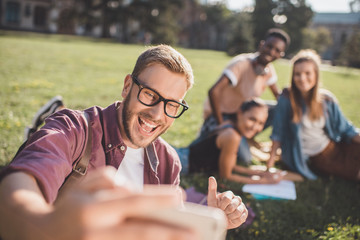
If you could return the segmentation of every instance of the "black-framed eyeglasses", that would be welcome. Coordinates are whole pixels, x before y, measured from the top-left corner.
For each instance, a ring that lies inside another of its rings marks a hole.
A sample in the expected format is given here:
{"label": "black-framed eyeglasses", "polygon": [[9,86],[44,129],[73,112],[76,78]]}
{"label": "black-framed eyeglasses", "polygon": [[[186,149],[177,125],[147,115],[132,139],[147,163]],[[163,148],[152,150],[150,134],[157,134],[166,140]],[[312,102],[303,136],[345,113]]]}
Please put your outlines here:
{"label": "black-framed eyeglasses", "polygon": [[154,106],[162,101],[164,102],[164,112],[168,117],[175,118],[179,118],[185,111],[189,109],[189,107],[185,101],[184,99],[181,103],[174,100],[166,99],[159,94],[159,93],[152,89],[141,84],[138,78],[132,75],[132,79],[135,84],[139,87],[139,91],[137,97],[138,101],[144,105],[147,106]]}

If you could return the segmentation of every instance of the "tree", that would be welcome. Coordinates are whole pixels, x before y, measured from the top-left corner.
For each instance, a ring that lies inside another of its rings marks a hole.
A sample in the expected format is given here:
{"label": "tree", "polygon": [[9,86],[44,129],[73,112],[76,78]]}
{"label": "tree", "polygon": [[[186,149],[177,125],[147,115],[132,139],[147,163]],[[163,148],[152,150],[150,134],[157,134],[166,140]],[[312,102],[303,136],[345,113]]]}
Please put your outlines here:
{"label": "tree", "polygon": [[291,38],[291,44],[288,50],[288,54],[297,51],[301,48],[303,38],[302,35],[302,30],[308,27],[313,16],[313,12],[309,6],[308,7],[305,0],[256,0],[255,4],[256,3],[253,16],[254,28],[255,26],[254,35],[257,43],[263,38],[267,30],[272,27],[278,27],[284,29],[288,33]]}
{"label": "tree", "polygon": [[[142,17],[137,14],[138,20],[140,16],[141,27],[145,32],[149,32],[152,36],[152,42],[156,44],[162,43],[169,44],[177,44],[177,35],[180,30],[180,26],[178,24],[178,14],[182,4],[182,0],[150,0],[146,2],[150,5],[144,9],[143,13],[145,13]],[[145,1],[139,0],[137,1],[141,3]]]}
{"label": "tree", "polygon": [[126,14],[127,10],[123,3],[123,0],[100,0],[96,1],[92,0],[81,0],[77,1],[73,1],[77,4],[73,7],[77,12],[77,19],[80,24],[85,26],[85,32],[90,32],[95,26],[100,25],[101,27],[101,37],[106,38],[111,37],[110,30],[110,26],[115,23],[119,22],[120,18]]}
{"label": "tree", "polygon": [[186,0],[186,9],[183,10],[180,22],[183,27],[181,33],[182,39],[187,38],[188,42],[186,46],[194,48],[200,48],[220,50],[226,50],[228,41],[228,37],[231,32],[230,27],[232,12],[228,9],[224,3],[219,2],[215,4],[205,5],[200,5],[194,0]]}
{"label": "tree", "polygon": [[[158,43],[175,44],[178,30],[177,21],[177,13],[182,4],[182,0],[150,0],[146,1],[140,0],[134,0],[130,2],[123,0],[83,0],[78,1],[78,5],[83,5],[79,8],[79,18],[84,25],[90,29],[96,25],[101,25],[102,32],[100,37],[111,37],[110,30],[111,26],[118,25],[121,32],[120,39],[123,42],[136,42],[138,39],[140,34],[149,33],[151,34],[154,43]],[[130,28],[131,24],[140,26]]]}
{"label": "tree", "polygon": [[311,20],[313,16],[313,12],[311,8],[307,6],[305,0],[279,0],[279,6],[280,6],[278,14],[286,16],[287,20],[282,26],[286,32],[290,35],[291,39],[291,44],[288,50],[289,54],[297,51],[301,48],[302,43],[304,39],[302,35],[302,30],[306,28],[310,25]]}
{"label": "tree", "polygon": [[319,27],[315,29],[307,28],[303,29],[302,36],[304,40],[302,43],[301,47],[302,49],[306,49],[308,48],[316,50],[320,55],[326,51],[328,47],[332,45],[333,41],[331,34],[331,33],[328,28],[323,27]]}
{"label": "tree", "polygon": [[351,12],[360,12],[360,0],[353,0],[349,3],[351,10]]}
{"label": "tree", "polygon": [[202,44],[201,43],[201,39],[205,39],[204,35],[203,26],[205,23],[207,17],[201,6],[197,0],[184,0],[184,6],[181,10],[179,14],[178,25],[182,26],[179,35],[179,44],[185,47],[194,48],[201,48]]}
{"label": "tree", "polygon": [[227,8],[225,4],[219,2],[214,5],[207,5],[203,6],[204,11],[206,15],[206,21],[207,39],[208,44],[207,48],[219,50],[225,50],[227,42],[226,42],[228,31],[228,20],[231,15],[231,11]]}
{"label": "tree", "polygon": [[237,13],[233,14],[229,20],[229,25],[230,25],[228,42],[227,47],[227,53],[232,56],[237,54],[244,53],[253,52],[254,50],[253,25],[252,27],[251,17],[249,13],[244,12],[242,13]]}
{"label": "tree", "polygon": [[340,58],[347,63],[348,66],[353,67],[360,68],[360,31],[356,32],[350,37],[350,38],[346,44]]}
{"label": "tree", "polygon": [[254,47],[257,47],[259,43],[264,37],[265,34],[268,29],[275,27],[275,24],[273,20],[273,15],[271,11],[276,8],[276,4],[271,0],[255,0],[255,5],[254,10],[252,15],[252,19],[254,27],[254,33],[255,43]]}

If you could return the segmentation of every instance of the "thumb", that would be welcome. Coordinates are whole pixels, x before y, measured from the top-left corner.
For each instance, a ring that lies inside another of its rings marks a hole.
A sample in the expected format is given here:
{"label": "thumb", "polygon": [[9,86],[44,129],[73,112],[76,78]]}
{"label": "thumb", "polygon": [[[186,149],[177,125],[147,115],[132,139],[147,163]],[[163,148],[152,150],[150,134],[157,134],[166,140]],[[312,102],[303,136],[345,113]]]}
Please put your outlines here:
{"label": "thumb", "polygon": [[207,198],[208,206],[215,207],[217,207],[217,182],[215,178],[211,176],[208,180],[208,194]]}

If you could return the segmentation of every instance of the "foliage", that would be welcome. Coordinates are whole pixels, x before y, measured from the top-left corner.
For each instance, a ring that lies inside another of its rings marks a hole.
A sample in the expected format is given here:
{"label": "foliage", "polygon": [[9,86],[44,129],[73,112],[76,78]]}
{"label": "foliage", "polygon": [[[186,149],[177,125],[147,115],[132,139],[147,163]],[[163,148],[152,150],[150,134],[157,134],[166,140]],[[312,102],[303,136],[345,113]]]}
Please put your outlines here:
{"label": "foliage", "polygon": [[350,9],[351,7],[351,12],[360,12],[360,0],[351,0],[349,3]]}
{"label": "foliage", "polygon": [[255,49],[253,44],[254,40],[252,35],[253,31],[252,32],[253,27],[250,20],[251,16],[249,13],[243,12],[245,13],[236,13],[232,15],[229,21],[230,29],[229,37],[227,47],[227,53],[231,56],[241,53],[246,53],[253,52]]}
{"label": "foliage", "polygon": [[225,50],[226,46],[227,35],[229,34],[229,29],[228,24],[231,13],[223,3],[218,3],[213,5],[206,5],[202,6],[203,11],[206,16],[206,18],[203,24],[203,31],[205,30],[206,39],[204,47],[209,49],[220,50]]}
{"label": "foliage", "polygon": [[[97,39],[55,35],[47,35],[0,31],[0,104],[0,165],[8,163],[22,142],[24,127],[30,124],[34,113],[47,101],[55,95],[62,95],[67,106],[74,109],[82,109],[95,105],[105,107],[120,99],[123,80],[126,74],[130,73],[138,55],[144,50],[144,46],[118,44]],[[241,196],[244,202],[249,205],[256,214],[255,221],[248,227],[229,231],[227,239],[358,239],[360,230],[360,184],[333,178],[325,178],[314,181],[306,181],[296,184],[297,201],[256,200],[250,195],[242,192],[242,184],[237,184],[219,179],[219,192],[230,189]],[[203,50],[180,49],[179,50],[192,64],[195,76],[195,84],[186,97],[191,109],[177,120],[164,136],[165,140],[177,147],[187,146],[195,137],[202,122],[202,106],[207,90],[216,80],[221,71],[231,58],[223,52]],[[356,126],[360,126],[360,115],[358,91],[360,87],[359,77],[360,71],[355,69],[334,67],[320,71],[323,85],[334,93],[338,99],[343,112]],[[207,192],[207,177],[200,174],[182,176],[182,187],[195,186],[198,191]],[[288,61],[278,61],[275,66],[279,79],[279,88],[289,84],[290,69]],[[266,90],[263,99],[272,99],[270,91]],[[267,141],[268,136],[258,136]]]}
{"label": "foliage", "polygon": [[101,31],[102,29],[101,37],[106,38],[110,38],[110,26],[119,20],[118,15],[119,13],[124,14],[124,9],[122,5],[117,2],[110,0],[102,0],[98,1],[88,0],[80,0],[72,7],[72,11],[74,11],[77,13],[75,17],[79,24],[82,24],[85,28],[85,33],[90,33],[96,25],[101,25]]}
{"label": "foliage", "polygon": [[180,28],[177,24],[178,14],[178,10],[182,5],[182,1],[178,0],[157,0],[145,1],[137,0],[130,4],[132,8],[136,9],[136,19],[140,19],[140,29],[151,34],[152,36],[152,43],[157,44],[161,43],[168,44],[177,44],[177,35],[180,29]]}
{"label": "foliage", "polygon": [[315,29],[309,28],[307,28],[303,29],[302,36],[304,40],[303,42],[302,40],[302,49],[313,49],[315,50],[321,55],[333,42],[332,38],[331,33],[327,28],[323,27],[319,27]]}
{"label": "foliage", "polygon": [[[100,36],[106,38],[111,37],[110,30],[110,26],[120,25],[121,35],[117,37],[123,42],[136,42],[138,35],[151,34],[154,43],[158,43],[175,44],[178,31],[177,22],[177,16],[178,10],[182,5],[182,1],[178,0],[150,0],[150,1],[134,0],[127,4],[126,5],[124,0],[120,1],[108,0],[95,1],[91,0],[83,0],[76,2],[78,7],[74,6],[74,8],[78,13],[77,17],[78,21],[84,25],[86,30],[89,31],[97,24],[101,24],[102,34]],[[129,25],[135,21],[139,23],[139,28],[135,28],[130,31]]]}
{"label": "foliage", "polygon": [[[291,43],[287,53],[293,53],[299,50],[301,47],[303,39],[301,31],[309,25],[313,15],[313,12],[309,6],[307,6],[305,0],[256,0],[256,3],[253,15],[253,18],[255,30],[254,35],[257,43],[262,40],[267,30],[272,27],[278,27],[284,29],[288,33],[291,38]],[[282,16],[285,21],[284,23],[282,22],[275,23],[274,21],[275,17],[280,17],[278,16]]]}
{"label": "foliage", "polygon": [[246,52],[250,52],[254,50],[253,43],[251,17],[249,13],[239,13],[228,10],[225,4],[221,2],[211,5],[205,5],[201,6],[204,16],[201,20],[201,29],[196,33],[205,36],[205,39],[201,39],[202,43],[202,48],[204,47],[210,49],[226,51],[230,55]]}
{"label": "foliage", "polygon": [[360,68],[360,31],[356,32],[350,37],[350,38],[344,47],[344,49],[340,57],[340,62],[341,60],[346,63],[347,66],[353,67]]}
{"label": "foliage", "polygon": [[[136,0],[129,2],[122,0],[117,1],[111,0],[103,0],[99,1],[87,0],[79,0],[71,9],[71,19],[66,19],[62,18],[59,22],[60,25],[69,22],[76,23],[84,27],[86,34],[90,34],[92,29],[96,26],[101,26],[102,32],[101,37],[105,38],[114,37],[119,41],[125,43],[135,43],[142,42],[148,44],[157,44],[161,43],[186,45],[187,47],[212,49],[217,50],[226,50],[228,45],[229,38],[232,46],[228,48],[240,48],[235,52],[248,51],[253,48],[249,46],[252,40],[251,33],[252,33],[249,21],[249,17],[243,17],[239,18],[237,13],[231,12],[223,2],[201,5],[198,1],[194,0],[180,1],[182,0],[152,0],[148,1]],[[110,33],[110,29],[116,27],[116,33]],[[234,45],[241,44],[240,47]]]}
{"label": "foliage", "polygon": [[276,8],[276,2],[275,4],[273,0],[255,0],[255,6],[254,10],[252,14],[252,18],[254,27],[254,33],[255,43],[254,47],[257,47],[261,40],[263,40],[264,36],[268,29],[275,27],[275,24],[273,20],[273,15],[271,11],[272,9]]}
{"label": "foliage", "polygon": [[311,20],[313,16],[313,12],[311,8],[306,5],[306,0],[280,0],[279,2],[277,15],[284,15],[287,17],[287,21],[282,26],[286,32],[290,35],[291,39],[291,44],[288,51],[290,53],[296,52],[301,49],[302,42],[307,40],[302,37],[302,30],[309,26]]}
{"label": "foliage", "polygon": [[[177,44],[186,47],[226,51],[231,55],[244,52],[249,52],[256,48],[268,29],[274,27],[282,28],[288,32],[292,40],[288,53],[292,53],[300,49],[303,45],[307,45],[308,40],[317,42],[323,35],[319,33],[315,39],[304,39],[302,32],[308,26],[313,14],[311,8],[307,6],[305,0],[256,0],[254,11],[250,13],[244,13],[231,12],[226,6],[224,1],[217,1],[213,4],[203,4],[195,0],[151,0],[147,1],[139,0],[130,1],[120,0],[79,0],[67,11],[67,15],[62,17],[59,22],[59,26],[73,24],[83,26],[86,34],[90,35],[95,26],[101,26],[102,33],[101,37],[107,38],[112,37],[123,43],[137,43],[156,44],[160,43]],[[283,22],[275,19],[283,17]],[[63,29],[72,29],[68,26]],[[320,47],[315,42],[316,47]],[[306,34],[311,36],[315,34]]]}

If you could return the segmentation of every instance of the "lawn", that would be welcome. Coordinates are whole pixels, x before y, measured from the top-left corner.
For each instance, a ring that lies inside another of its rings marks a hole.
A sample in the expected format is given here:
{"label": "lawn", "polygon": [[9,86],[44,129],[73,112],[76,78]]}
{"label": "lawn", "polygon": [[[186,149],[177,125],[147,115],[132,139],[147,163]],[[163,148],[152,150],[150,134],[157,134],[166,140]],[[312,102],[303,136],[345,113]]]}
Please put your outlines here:
{"label": "lawn", "polygon": [[[131,72],[137,57],[146,47],[138,45],[128,45],[88,38],[0,31],[0,142],[0,166],[8,163],[23,140],[23,128],[30,124],[34,113],[47,101],[55,95],[62,95],[68,108],[82,109],[95,105],[105,107],[120,99],[124,76]],[[253,209],[256,215],[255,221],[249,227],[229,231],[227,239],[360,239],[360,184],[349,182],[334,178],[323,178],[316,181],[306,181],[296,184],[297,200],[293,201],[265,200],[255,200],[251,195],[242,193],[242,185],[219,180],[220,190],[230,189],[242,196],[243,200]],[[182,116],[164,136],[167,141],[178,147],[187,145],[194,139],[202,121],[202,104],[209,88],[218,77],[221,71],[230,59],[225,53],[216,51],[179,49],[194,67],[195,85],[185,97],[191,108]],[[360,98],[359,94],[360,84],[360,71],[355,69],[325,67],[321,74],[323,86],[332,91],[337,97],[344,113],[356,126],[360,127]],[[207,179],[201,174],[182,177],[182,187],[195,186],[200,191],[206,192]],[[279,77],[279,88],[288,85],[291,70],[288,61],[279,61],[274,64]],[[269,130],[259,136],[259,140],[268,141]],[[264,94],[264,99],[273,99],[269,91]]]}

